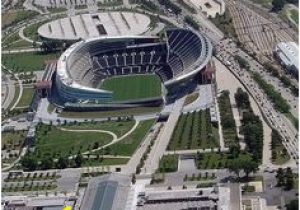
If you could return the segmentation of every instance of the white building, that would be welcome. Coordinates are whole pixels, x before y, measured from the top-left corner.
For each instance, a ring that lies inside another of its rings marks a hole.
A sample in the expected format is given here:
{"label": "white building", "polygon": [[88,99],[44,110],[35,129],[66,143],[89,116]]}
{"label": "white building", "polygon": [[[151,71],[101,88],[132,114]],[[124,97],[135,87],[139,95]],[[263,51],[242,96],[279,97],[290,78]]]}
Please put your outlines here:
{"label": "white building", "polygon": [[294,72],[294,73],[298,74],[299,68],[299,62],[298,58],[299,54],[299,49],[298,45],[294,42],[279,42],[275,48],[276,57],[277,56],[280,60],[282,65],[286,67],[288,71]]}

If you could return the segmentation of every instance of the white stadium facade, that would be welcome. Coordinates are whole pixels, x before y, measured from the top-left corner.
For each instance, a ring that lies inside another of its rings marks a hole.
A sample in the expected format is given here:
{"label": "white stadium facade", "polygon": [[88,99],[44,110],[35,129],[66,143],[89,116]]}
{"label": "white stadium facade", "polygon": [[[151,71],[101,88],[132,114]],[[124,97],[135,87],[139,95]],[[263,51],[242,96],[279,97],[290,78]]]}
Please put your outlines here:
{"label": "white stadium facade", "polygon": [[205,69],[211,58],[212,54],[212,45],[208,38],[198,33],[192,31],[188,29],[175,28],[166,30],[164,39],[156,36],[125,36],[98,38],[90,39],[76,43],[69,48],[62,54],[57,63],[56,79],[55,81],[58,93],[61,99],[66,102],[75,103],[81,103],[86,102],[98,104],[112,102],[113,93],[109,91],[103,90],[98,88],[101,81],[107,78],[119,75],[142,74],[157,74],[166,88],[173,87],[191,80],[200,72]]}

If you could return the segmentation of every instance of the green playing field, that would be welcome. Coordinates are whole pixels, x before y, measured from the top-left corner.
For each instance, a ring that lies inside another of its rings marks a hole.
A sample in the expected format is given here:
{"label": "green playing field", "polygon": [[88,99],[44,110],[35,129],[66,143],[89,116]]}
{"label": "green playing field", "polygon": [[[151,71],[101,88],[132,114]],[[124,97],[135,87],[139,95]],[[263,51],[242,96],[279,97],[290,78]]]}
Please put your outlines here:
{"label": "green playing field", "polygon": [[141,99],[146,98],[157,97],[161,95],[161,83],[160,78],[156,75],[151,74],[147,75],[134,75],[118,76],[110,78],[105,80],[101,83],[100,88],[103,89],[113,91],[113,100],[116,101],[120,101],[136,99]]}

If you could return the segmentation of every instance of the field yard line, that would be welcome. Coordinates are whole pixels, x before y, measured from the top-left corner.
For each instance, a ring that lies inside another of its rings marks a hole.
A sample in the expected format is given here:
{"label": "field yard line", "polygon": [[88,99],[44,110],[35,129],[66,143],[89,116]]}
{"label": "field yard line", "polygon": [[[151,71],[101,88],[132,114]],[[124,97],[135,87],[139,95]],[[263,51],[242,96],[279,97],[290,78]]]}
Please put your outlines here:
{"label": "field yard line", "polygon": [[115,141],[117,139],[117,135],[114,133],[110,131],[102,130],[76,130],[61,128],[58,129],[65,131],[78,132],[94,132],[105,133],[110,135],[113,136],[113,140],[111,141]]}

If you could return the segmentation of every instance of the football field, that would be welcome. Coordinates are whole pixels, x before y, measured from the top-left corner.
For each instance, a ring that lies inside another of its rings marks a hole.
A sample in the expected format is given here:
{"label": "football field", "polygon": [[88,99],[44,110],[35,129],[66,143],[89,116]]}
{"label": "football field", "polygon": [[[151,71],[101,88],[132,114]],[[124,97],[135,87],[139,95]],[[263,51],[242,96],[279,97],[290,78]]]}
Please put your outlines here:
{"label": "football field", "polygon": [[160,78],[156,75],[149,74],[147,75],[134,75],[118,76],[106,79],[101,83],[100,88],[103,89],[113,91],[113,101],[120,101],[137,99],[141,99],[155,97],[159,97],[161,94],[161,83]]}

